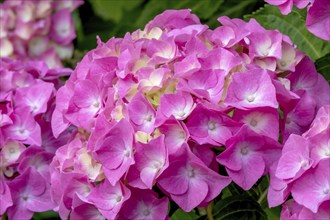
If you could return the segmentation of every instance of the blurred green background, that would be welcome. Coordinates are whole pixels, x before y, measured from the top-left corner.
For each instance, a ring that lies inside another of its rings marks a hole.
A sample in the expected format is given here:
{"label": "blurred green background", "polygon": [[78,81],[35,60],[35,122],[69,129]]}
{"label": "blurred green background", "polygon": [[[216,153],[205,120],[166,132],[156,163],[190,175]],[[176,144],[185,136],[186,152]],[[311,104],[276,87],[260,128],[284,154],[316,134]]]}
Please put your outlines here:
{"label": "blurred green background", "polygon": [[96,46],[95,36],[99,35],[104,42],[113,36],[122,37],[127,32],[131,32],[137,29],[143,29],[145,25],[157,15],[168,9],[183,9],[190,8],[194,14],[198,15],[202,23],[208,25],[212,29],[220,25],[216,19],[220,16],[225,15],[234,18],[243,18],[244,15],[251,13],[264,5],[264,0],[86,0],[84,5],[80,7],[78,12],[76,12],[75,17],[78,31],[77,48],[81,50],[91,49]]}

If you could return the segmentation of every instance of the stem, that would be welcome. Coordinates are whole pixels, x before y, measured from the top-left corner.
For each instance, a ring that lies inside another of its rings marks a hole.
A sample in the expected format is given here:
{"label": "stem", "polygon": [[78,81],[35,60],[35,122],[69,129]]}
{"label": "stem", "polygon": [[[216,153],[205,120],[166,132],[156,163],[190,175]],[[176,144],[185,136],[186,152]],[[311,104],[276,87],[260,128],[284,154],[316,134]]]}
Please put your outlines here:
{"label": "stem", "polygon": [[211,201],[207,207],[207,211],[206,209],[207,213],[208,220],[214,220],[212,212],[213,205]]}
{"label": "stem", "polygon": [[257,202],[261,205],[262,202],[266,196],[267,195],[268,189],[266,189],[262,194],[258,200]]}

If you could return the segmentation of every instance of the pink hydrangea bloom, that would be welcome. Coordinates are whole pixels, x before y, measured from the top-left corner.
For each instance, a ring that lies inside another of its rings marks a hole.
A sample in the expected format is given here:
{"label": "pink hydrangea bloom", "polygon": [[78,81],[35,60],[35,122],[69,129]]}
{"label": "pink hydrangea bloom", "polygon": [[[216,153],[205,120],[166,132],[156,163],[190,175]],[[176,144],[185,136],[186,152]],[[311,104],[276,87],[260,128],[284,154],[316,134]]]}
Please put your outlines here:
{"label": "pink hydrangea bloom", "polygon": [[[51,199],[50,188],[50,172],[49,167],[54,155],[54,148],[56,149],[61,146],[50,146],[55,139],[52,134],[50,122],[52,112],[54,108],[54,102],[55,88],[59,87],[62,83],[59,79],[60,76],[67,75],[71,72],[69,69],[49,69],[47,65],[42,61],[27,61],[16,59],[2,58],[0,61],[1,84],[0,95],[0,110],[1,114],[0,133],[1,150],[0,155],[1,179],[1,214],[7,213],[9,217],[14,219],[21,218],[30,219],[34,212],[41,212],[54,209],[55,205]],[[68,135],[62,135],[59,143],[66,143],[69,139]],[[44,131],[47,127],[48,135]]]}
{"label": "pink hydrangea bloom", "polygon": [[[328,107],[322,107],[327,104],[329,87],[324,78],[316,72],[314,65],[302,52],[297,50],[289,38],[278,31],[266,30],[255,20],[246,21],[224,17],[218,19],[222,26],[213,31],[200,23],[199,19],[188,10],[168,10],[149,22],[144,29],[125,34],[124,38],[112,38],[106,42],[97,39],[97,47],[87,53],[66,82],[57,93],[55,110],[51,117],[53,134],[57,137],[70,133],[70,140],[57,149],[50,167],[53,199],[62,218],[83,218],[87,216],[97,219],[109,218],[132,219],[140,217],[166,219],[165,207],[169,198],[185,211],[190,211],[199,206],[207,206],[232,180],[247,191],[264,175],[270,175],[270,186],[268,190],[269,206],[281,205],[305,177],[327,159],[327,125]],[[17,76],[14,81],[21,85],[34,85],[34,78]],[[12,88],[5,85],[0,97],[6,100],[10,99]],[[219,165],[224,166],[229,176],[218,175]],[[12,118],[4,118],[3,126],[10,126],[14,123]],[[10,115],[11,109],[3,105],[1,114]],[[298,167],[305,158],[309,163],[304,168]],[[301,192],[296,192],[297,202],[301,203]],[[13,77],[9,75],[3,78],[6,82],[11,81]],[[298,149],[298,142],[308,145]],[[73,184],[60,184],[67,179]]]}
{"label": "pink hydrangea bloom", "polygon": [[19,57],[22,59],[36,59],[45,61],[49,67],[63,67],[60,60],[72,58],[73,50],[73,40],[76,36],[73,22],[72,11],[83,4],[83,0],[56,1],[46,0],[39,0],[35,1],[29,0],[19,0],[15,1],[7,0],[0,4],[1,15],[0,26],[0,51],[1,49],[0,57]]}
{"label": "pink hydrangea bloom", "polygon": [[54,205],[50,199],[50,186],[37,172],[32,169],[28,169],[23,173],[8,184],[11,191],[12,196],[14,205],[8,208],[8,217],[12,219],[20,218],[24,218],[28,219],[32,217],[33,212],[41,212],[50,210],[54,208]]}

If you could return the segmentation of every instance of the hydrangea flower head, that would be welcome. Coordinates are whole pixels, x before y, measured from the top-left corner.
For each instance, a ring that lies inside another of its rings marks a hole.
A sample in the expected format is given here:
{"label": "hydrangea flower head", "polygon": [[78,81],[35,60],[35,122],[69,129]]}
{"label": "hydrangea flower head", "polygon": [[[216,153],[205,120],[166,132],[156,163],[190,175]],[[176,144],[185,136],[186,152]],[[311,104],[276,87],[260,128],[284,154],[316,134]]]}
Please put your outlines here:
{"label": "hydrangea flower head", "polygon": [[[218,18],[221,26],[213,30],[200,23],[199,19],[188,10],[168,10],[150,21],[143,30],[128,33],[122,38],[113,38],[104,43],[99,37],[96,48],[88,52],[75,69],[70,77],[57,93],[56,104],[52,118],[52,129],[56,138],[73,128],[71,139],[57,150],[50,167],[53,196],[58,210],[63,218],[72,217],[92,216],[98,219],[106,218],[133,219],[167,219],[166,212],[169,198],[185,211],[207,206],[232,181],[247,191],[263,176],[269,174],[271,178],[268,197],[270,206],[280,205],[292,194],[297,203],[314,212],[326,201],[328,197],[317,197],[318,205],[310,204],[301,199],[302,194],[300,180],[310,179],[326,158],[328,140],[324,133],[329,130],[323,125],[328,115],[326,103],[330,87],[323,77],[317,73],[310,59],[297,49],[288,37],[277,31],[264,29],[256,20],[245,21],[223,17]],[[65,185],[59,191],[60,183],[67,178],[73,181],[73,185]],[[219,166],[224,166],[228,176],[219,175]],[[6,118],[3,123],[10,127],[14,118]],[[27,78],[23,82],[28,85],[32,80]],[[299,142],[307,146],[298,148]],[[63,30],[63,35],[71,33]],[[3,93],[3,97],[7,97],[9,93]],[[60,42],[60,35],[55,38]]]}

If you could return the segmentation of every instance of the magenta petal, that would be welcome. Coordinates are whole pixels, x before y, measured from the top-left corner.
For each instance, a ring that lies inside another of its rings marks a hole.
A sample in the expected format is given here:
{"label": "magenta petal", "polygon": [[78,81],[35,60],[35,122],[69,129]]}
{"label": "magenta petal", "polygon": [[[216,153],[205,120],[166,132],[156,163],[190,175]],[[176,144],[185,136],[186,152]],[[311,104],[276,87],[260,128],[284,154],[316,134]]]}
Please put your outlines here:
{"label": "magenta petal", "polygon": [[309,7],[307,14],[306,21],[306,25],[308,30],[315,35],[325,40],[330,40],[330,6],[329,1],[325,0],[315,0],[311,7]]}
{"label": "magenta petal", "polygon": [[[163,174],[159,180],[158,183],[162,188],[166,188],[166,191],[172,194],[179,195],[183,194],[187,192],[189,187],[189,182],[185,176],[180,173],[182,173],[182,169],[166,169]],[[172,161],[171,166],[176,167],[180,167],[184,164],[180,161]]]}
{"label": "magenta petal", "polygon": [[292,189],[292,195],[296,202],[304,206],[309,209],[316,214],[321,203],[325,201],[330,200],[330,180],[328,175],[327,175],[330,171],[330,159],[326,159],[319,162],[318,167],[311,169],[302,176],[299,180],[294,182]]}
{"label": "magenta petal", "polygon": [[252,153],[252,154],[247,157],[249,158],[243,159],[242,168],[240,171],[233,171],[229,169],[227,169],[227,171],[229,175],[235,183],[242,187],[245,190],[249,190],[257,181],[263,174],[265,169],[265,163],[261,155],[257,153]]}
{"label": "magenta petal", "polygon": [[182,209],[186,212],[190,212],[190,211],[201,203],[207,195],[208,191],[208,184],[203,181],[197,179],[195,180],[190,181],[188,190],[185,194],[179,195],[172,195],[171,197],[179,206]]}

